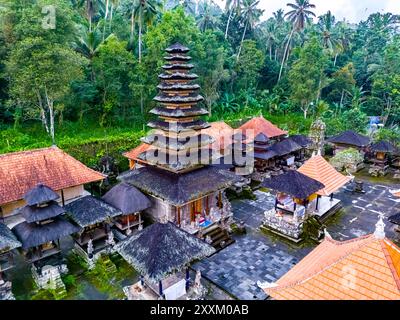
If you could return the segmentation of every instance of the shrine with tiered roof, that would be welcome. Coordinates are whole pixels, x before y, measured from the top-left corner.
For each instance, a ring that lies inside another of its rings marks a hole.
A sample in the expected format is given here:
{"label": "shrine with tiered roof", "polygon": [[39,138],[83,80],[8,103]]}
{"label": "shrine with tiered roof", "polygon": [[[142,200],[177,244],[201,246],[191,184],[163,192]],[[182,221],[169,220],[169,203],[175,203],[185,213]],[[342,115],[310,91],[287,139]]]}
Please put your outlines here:
{"label": "shrine with tiered roof", "polygon": [[142,166],[121,175],[120,179],[134,186],[151,197],[152,206],[145,211],[158,221],[170,221],[192,233],[196,233],[227,219],[230,215],[229,205],[222,192],[238,179],[234,174],[209,165],[212,161],[215,150],[210,147],[214,140],[211,136],[201,131],[211,126],[201,116],[208,115],[208,111],[200,105],[204,98],[199,94],[200,86],[194,83],[198,76],[191,71],[195,67],[190,63],[189,48],[177,43],[166,49],[165,64],[160,75],[159,93],[154,99],[158,104],[149,112],[157,116],[156,120],[149,121],[148,126],[153,129],[146,137],[142,138],[142,142],[149,147],[137,156]]}

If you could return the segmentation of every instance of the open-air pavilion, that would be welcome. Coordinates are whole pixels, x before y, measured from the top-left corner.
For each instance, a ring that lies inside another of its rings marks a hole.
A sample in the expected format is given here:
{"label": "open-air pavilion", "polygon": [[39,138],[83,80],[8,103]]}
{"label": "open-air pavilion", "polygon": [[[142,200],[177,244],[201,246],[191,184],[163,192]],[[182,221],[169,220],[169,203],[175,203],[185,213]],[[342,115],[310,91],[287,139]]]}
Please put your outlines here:
{"label": "open-air pavilion", "polygon": [[179,299],[185,296],[190,285],[189,265],[193,262],[209,256],[215,252],[215,249],[210,245],[169,222],[165,223],[158,222],[147,227],[132,236],[121,242],[116,247],[117,252],[141,274],[141,280],[137,283],[127,288],[126,292],[129,298],[133,300],[154,300],[159,299],[174,300]]}

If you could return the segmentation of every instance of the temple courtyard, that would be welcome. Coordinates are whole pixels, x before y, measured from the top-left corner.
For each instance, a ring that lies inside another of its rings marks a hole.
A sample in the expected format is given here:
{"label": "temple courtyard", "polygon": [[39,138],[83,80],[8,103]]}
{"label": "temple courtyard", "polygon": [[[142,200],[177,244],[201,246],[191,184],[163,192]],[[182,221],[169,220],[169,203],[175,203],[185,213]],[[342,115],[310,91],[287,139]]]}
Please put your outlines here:
{"label": "temple courtyard", "polygon": [[[274,207],[274,197],[264,190],[255,192],[257,200],[236,200],[232,202],[235,221],[243,221],[246,227],[247,234],[235,236],[235,243],[210,257],[195,264],[194,268],[200,269],[204,277],[224,290],[235,298],[258,300],[267,298],[266,294],[257,285],[257,281],[263,281],[274,282],[311,251],[316,245],[310,242],[296,244],[272,234],[262,232],[259,228],[263,220],[264,212]],[[374,180],[362,175],[356,178],[364,182],[364,194],[352,192],[351,185],[335,194],[335,198],[342,200],[343,208],[325,223],[330,234],[335,240],[347,240],[368,234],[373,233],[379,212],[384,213],[386,218],[400,211],[400,199],[393,196],[389,191],[395,188],[393,181],[382,179]],[[394,225],[386,221],[386,235],[396,243],[400,242],[400,235],[394,231]]]}

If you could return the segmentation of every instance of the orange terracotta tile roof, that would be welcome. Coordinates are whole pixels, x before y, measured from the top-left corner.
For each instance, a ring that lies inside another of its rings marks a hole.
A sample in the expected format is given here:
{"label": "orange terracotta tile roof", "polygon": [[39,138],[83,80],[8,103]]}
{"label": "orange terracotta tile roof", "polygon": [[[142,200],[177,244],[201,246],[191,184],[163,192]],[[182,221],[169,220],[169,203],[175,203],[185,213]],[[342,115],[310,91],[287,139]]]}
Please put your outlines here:
{"label": "orange terracotta tile roof", "polygon": [[343,242],[333,240],[329,236],[316,248],[275,283],[277,286],[263,289],[273,298],[279,300],[400,300],[400,248],[388,239],[379,239],[373,235],[370,235]]}
{"label": "orange terracotta tile roof", "polygon": [[256,136],[261,133],[265,134],[269,138],[279,137],[287,134],[288,132],[280,129],[269,121],[264,118],[265,117],[259,116],[261,117],[256,117],[243,124],[240,128],[247,137],[249,141],[253,141]]}
{"label": "orange terracotta tile roof", "polygon": [[234,133],[234,129],[226,123],[223,121],[220,121],[216,122],[211,122],[209,127],[200,131],[202,134],[206,134],[212,137],[215,141],[211,144],[211,148],[214,150],[220,150],[224,149],[229,146],[232,142],[232,136]]}
{"label": "orange terracotta tile roof", "polygon": [[351,180],[351,177],[345,176],[340,173],[321,156],[319,155],[315,155],[305,162],[304,165],[299,168],[298,171],[309,177],[314,179],[324,184],[326,187],[317,192],[317,195],[328,196],[335,192],[342,187]]}
{"label": "orange terracotta tile roof", "polygon": [[133,160],[137,160],[138,156],[142,153],[152,148],[151,145],[145,143],[141,143],[140,145],[133,149],[123,154],[123,155],[129,159]]}
{"label": "orange terracotta tile roof", "polygon": [[42,183],[57,191],[63,189],[105,179],[105,175],[89,168],[57,147],[53,146],[48,148],[25,151],[5,154],[0,155],[0,205],[23,199],[24,194],[39,183]]}

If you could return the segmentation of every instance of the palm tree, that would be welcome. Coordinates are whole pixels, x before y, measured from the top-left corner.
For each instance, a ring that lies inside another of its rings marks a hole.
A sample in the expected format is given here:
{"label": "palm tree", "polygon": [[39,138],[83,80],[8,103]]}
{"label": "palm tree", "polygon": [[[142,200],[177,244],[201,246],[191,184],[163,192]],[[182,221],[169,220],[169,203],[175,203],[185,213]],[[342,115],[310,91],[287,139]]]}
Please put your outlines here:
{"label": "palm tree", "polygon": [[270,60],[274,59],[273,58],[273,53],[272,55],[273,48],[277,47],[276,46],[277,38],[277,25],[275,19],[269,19],[260,29],[261,33],[261,37],[265,40],[267,51],[268,49]]}
{"label": "palm tree", "polygon": [[284,14],[285,16],[284,11],[283,9],[280,9],[278,10],[277,11],[273,13],[273,17],[275,20],[278,26],[280,26],[284,24],[285,21]]}
{"label": "palm tree", "polygon": [[102,0],[73,0],[73,5],[79,8],[85,6],[85,10],[89,25],[89,32],[93,31],[92,30],[93,19],[99,9],[100,6],[104,5]]}
{"label": "palm tree", "polygon": [[312,17],[316,17],[315,13],[309,10],[315,8],[315,5],[310,3],[308,0],[295,0],[295,3],[289,3],[286,5],[292,8],[292,10],[286,13],[284,17],[288,17],[289,21],[291,21],[292,25],[292,29],[289,36],[284,53],[282,60],[278,81],[279,82],[281,78],[284,64],[288,57],[288,52],[291,40],[295,31],[303,30],[307,21]]}
{"label": "palm tree", "polygon": [[257,7],[259,3],[259,0],[243,0],[241,11],[241,19],[244,24],[244,28],[240,45],[239,50],[237,56],[237,61],[239,60],[242,48],[243,42],[245,38],[246,33],[248,29],[252,29],[256,25],[264,11],[258,8]]}
{"label": "palm tree", "polygon": [[216,15],[212,12],[212,8],[208,2],[209,1],[204,1],[202,10],[197,19],[197,24],[200,30],[202,30],[204,33],[207,28],[213,28],[217,25],[218,21],[218,19]]}
{"label": "palm tree", "polygon": [[95,76],[92,64],[93,59],[97,53],[100,47],[111,35],[105,39],[103,39],[102,34],[98,28],[96,28],[90,31],[85,27],[81,25],[77,39],[73,45],[74,49],[85,57],[89,60],[89,64],[91,68],[91,80],[94,82]]}
{"label": "palm tree", "polygon": [[227,13],[229,10],[229,14],[225,31],[225,39],[227,39],[229,28],[229,27],[234,15],[239,13],[240,12],[240,8],[241,0],[226,0],[226,4],[225,9]]}
{"label": "palm tree", "polygon": [[138,51],[139,63],[141,63],[142,53],[142,39],[143,29],[144,25],[150,25],[161,11],[162,3],[158,0],[133,0],[133,20],[137,21],[139,30],[138,31]]}

